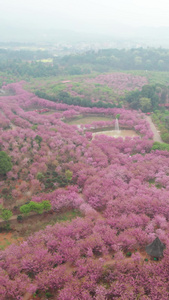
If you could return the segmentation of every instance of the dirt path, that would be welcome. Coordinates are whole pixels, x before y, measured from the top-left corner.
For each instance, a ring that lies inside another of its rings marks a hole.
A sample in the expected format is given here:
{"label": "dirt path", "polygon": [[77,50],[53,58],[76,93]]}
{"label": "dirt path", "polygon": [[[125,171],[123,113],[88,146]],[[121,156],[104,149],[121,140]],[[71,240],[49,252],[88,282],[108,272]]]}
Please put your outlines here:
{"label": "dirt path", "polygon": [[149,122],[150,126],[151,129],[154,135],[153,140],[161,143],[163,142],[157,129],[152,121],[151,117],[150,116],[146,116],[146,120]]}
{"label": "dirt path", "polygon": [[[26,215],[22,215],[24,219],[25,218],[31,218],[32,216],[39,215],[38,213],[34,212],[30,212],[29,214],[25,216]],[[14,215],[7,221],[17,220],[18,215]],[[0,218],[0,223],[5,223],[8,222],[4,220]]]}

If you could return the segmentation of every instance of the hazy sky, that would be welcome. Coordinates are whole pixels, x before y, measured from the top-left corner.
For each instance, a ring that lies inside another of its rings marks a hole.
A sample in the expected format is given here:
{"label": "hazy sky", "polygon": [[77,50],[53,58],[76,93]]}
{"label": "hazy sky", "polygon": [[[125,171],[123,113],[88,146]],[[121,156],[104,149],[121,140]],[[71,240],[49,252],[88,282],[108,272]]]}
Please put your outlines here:
{"label": "hazy sky", "polygon": [[131,26],[149,26],[154,27],[165,26],[169,26],[169,1],[167,0],[109,0],[34,0],[0,0],[0,24],[9,24],[13,23],[18,26],[22,25],[26,26],[31,25],[35,25],[39,27],[73,29],[78,31],[83,30],[83,31],[87,30],[109,31],[114,24],[119,24]]}

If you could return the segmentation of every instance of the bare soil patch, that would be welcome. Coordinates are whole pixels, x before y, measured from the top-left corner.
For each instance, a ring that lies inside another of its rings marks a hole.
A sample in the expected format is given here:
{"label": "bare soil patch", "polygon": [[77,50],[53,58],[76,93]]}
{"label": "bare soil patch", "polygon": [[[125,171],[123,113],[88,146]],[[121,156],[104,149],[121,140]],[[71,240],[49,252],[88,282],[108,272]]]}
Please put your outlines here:
{"label": "bare soil patch", "polygon": [[23,238],[18,236],[15,236],[17,235],[13,232],[1,232],[0,235],[0,250],[4,250],[6,248],[11,244],[15,244],[19,245],[19,243],[23,241]]}

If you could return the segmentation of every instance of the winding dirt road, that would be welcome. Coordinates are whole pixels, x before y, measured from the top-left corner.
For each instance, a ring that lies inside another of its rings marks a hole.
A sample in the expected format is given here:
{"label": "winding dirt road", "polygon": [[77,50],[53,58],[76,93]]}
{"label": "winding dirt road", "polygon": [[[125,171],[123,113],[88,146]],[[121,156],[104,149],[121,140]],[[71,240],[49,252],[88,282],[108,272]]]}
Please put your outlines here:
{"label": "winding dirt road", "polygon": [[146,116],[146,120],[149,122],[150,126],[151,129],[154,135],[153,140],[161,143],[163,142],[157,129],[152,121],[151,117],[150,116]]}

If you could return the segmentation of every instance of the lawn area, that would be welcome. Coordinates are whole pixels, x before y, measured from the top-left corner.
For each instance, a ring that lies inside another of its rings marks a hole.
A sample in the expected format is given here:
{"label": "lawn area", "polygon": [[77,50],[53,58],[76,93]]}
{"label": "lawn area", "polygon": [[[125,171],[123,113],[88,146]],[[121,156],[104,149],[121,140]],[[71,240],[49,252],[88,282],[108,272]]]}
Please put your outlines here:
{"label": "lawn area", "polygon": [[77,118],[72,120],[68,122],[67,123],[71,125],[78,125],[85,124],[89,124],[95,121],[110,121],[113,119],[109,117],[95,116],[89,116],[91,117],[87,117]]}

